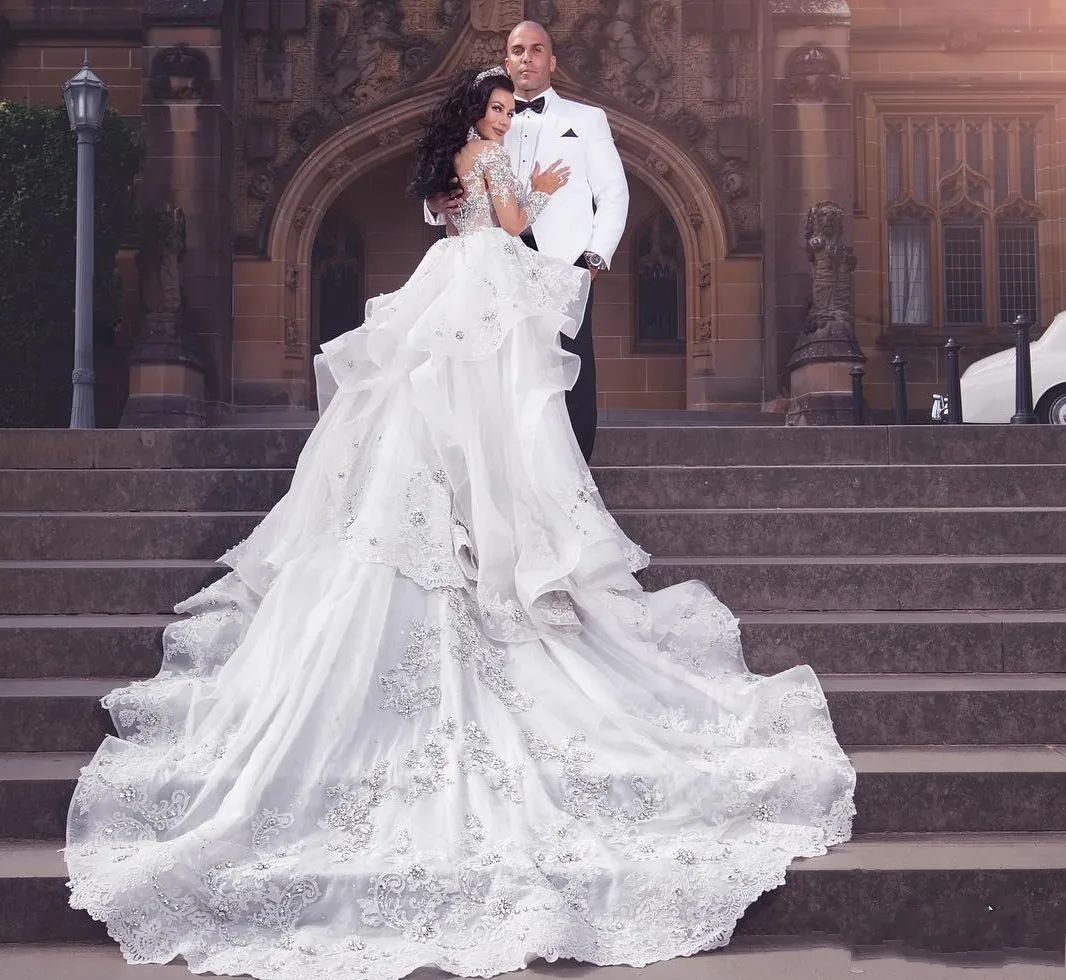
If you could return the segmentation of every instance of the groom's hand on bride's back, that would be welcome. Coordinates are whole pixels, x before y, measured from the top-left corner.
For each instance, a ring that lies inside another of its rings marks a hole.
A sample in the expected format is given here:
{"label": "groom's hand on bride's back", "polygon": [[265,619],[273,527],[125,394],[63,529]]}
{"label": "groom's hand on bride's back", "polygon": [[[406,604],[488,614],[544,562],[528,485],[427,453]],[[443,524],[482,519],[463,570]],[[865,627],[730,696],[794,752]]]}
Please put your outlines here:
{"label": "groom's hand on bride's back", "polygon": [[453,189],[449,191],[442,191],[430,196],[426,200],[427,207],[433,215],[453,216],[461,205],[464,196],[464,192],[457,178],[453,178]]}

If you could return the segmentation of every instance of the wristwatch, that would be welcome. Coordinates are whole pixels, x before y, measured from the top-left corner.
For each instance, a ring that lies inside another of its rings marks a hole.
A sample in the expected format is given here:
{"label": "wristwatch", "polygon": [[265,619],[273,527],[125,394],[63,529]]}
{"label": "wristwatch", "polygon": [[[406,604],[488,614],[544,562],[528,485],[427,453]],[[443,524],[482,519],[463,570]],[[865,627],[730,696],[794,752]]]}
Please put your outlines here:
{"label": "wristwatch", "polygon": [[607,268],[607,264],[601,256],[594,252],[590,251],[585,251],[584,257],[588,266],[599,271],[605,271]]}

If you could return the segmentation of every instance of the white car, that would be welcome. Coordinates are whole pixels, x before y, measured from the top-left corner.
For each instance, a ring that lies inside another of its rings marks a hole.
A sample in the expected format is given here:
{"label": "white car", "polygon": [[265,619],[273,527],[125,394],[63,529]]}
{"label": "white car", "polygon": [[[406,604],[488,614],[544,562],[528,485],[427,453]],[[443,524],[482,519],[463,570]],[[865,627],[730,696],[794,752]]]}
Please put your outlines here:
{"label": "white car", "polygon": [[[1007,424],[1015,412],[1015,350],[1011,348],[975,361],[961,376],[961,385],[963,422],[970,423]],[[1040,337],[1030,344],[1034,408],[1039,422],[1066,426],[1066,310],[1058,314]],[[947,420],[947,397],[935,394],[932,415],[938,421]]]}

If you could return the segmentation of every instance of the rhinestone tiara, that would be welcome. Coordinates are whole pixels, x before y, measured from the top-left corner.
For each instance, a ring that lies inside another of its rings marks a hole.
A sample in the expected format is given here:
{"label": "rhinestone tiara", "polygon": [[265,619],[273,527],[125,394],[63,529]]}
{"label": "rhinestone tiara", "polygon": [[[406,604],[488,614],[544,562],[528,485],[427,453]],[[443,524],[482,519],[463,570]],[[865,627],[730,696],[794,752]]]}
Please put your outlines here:
{"label": "rhinestone tiara", "polygon": [[489,77],[506,75],[505,69],[501,66],[495,66],[479,73],[474,79],[472,85],[477,85]]}

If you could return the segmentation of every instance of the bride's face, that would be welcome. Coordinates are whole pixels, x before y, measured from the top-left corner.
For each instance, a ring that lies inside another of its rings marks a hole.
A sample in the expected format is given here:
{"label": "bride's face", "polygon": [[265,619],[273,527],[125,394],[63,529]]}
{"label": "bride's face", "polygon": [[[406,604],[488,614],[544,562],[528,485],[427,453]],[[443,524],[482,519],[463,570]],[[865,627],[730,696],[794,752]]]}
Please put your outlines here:
{"label": "bride's face", "polygon": [[501,143],[510,128],[515,106],[515,102],[513,94],[502,88],[493,90],[490,95],[484,116],[474,126],[483,139]]}

